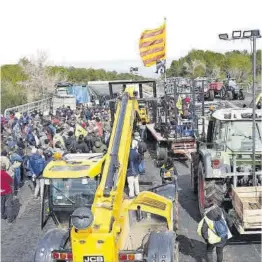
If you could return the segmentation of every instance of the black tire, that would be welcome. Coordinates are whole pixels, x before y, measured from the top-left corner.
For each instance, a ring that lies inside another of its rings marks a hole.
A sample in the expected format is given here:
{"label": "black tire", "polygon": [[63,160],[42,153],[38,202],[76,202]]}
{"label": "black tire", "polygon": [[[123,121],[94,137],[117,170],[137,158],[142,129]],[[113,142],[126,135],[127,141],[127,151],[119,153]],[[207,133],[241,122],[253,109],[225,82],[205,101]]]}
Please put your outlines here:
{"label": "black tire", "polygon": [[229,100],[233,100],[233,95],[232,91],[227,91],[226,94],[226,99]]}
{"label": "black tire", "polygon": [[226,91],[224,87],[222,87],[220,91],[220,96],[223,100],[226,96]]}
{"label": "black tire", "polygon": [[66,243],[69,236],[67,231],[59,228],[55,228],[48,231],[40,240],[37,245],[33,261],[36,262],[52,262],[53,260],[51,256],[51,250],[59,249],[63,249]]}
{"label": "black tire", "polygon": [[158,143],[157,145],[156,151],[157,159],[158,160],[166,160],[168,156],[168,152],[167,147],[159,145]]}
{"label": "black tire", "polygon": [[206,180],[205,183],[205,189],[206,199],[208,200],[210,199],[215,200],[218,205],[221,205],[224,201],[225,195],[227,191],[227,188],[225,183],[221,180],[217,180],[211,179],[213,180]]}
{"label": "black tire", "polygon": [[143,138],[142,138],[144,142],[147,142],[148,140],[148,132],[147,127],[144,132],[144,134]]}
{"label": "black tire", "polygon": [[239,93],[239,100],[244,100],[245,98],[245,96],[242,90],[240,90]]}
{"label": "black tire", "polygon": [[198,169],[199,159],[199,155],[196,153],[192,153],[191,156],[191,183],[193,187],[194,194],[197,194],[198,192]]}
{"label": "black tire", "polygon": [[218,205],[221,205],[224,201],[224,200],[227,190],[226,184],[222,180],[218,179],[205,179],[205,173],[204,166],[202,162],[200,162],[198,168],[198,197],[199,211],[202,216],[204,213],[204,208],[206,201],[211,200],[215,201]]}
{"label": "black tire", "polygon": [[239,98],[239,94],[237,93],[235,94],[233,94],[233,98],[234,100],[238,100]]}
{"label": "black tire", "polygon": [[[144,256],[147,257],[147,262],[156,262],[155,258],[166,258],[163,260],[173,262],[177,262],[178,260],[175,248],[176,246],[176,239],[175,241],[176,234],[172,231],[158,232],[152,231],[150,234],[147,242],[144,249]],[[162,259],[158,260],[159,261]]]}
{"label": "black tire", "polygon": [[214,90],[209,90],[209,96],[208,100],[211,101],[213,101],[215,97],[215,95]]}

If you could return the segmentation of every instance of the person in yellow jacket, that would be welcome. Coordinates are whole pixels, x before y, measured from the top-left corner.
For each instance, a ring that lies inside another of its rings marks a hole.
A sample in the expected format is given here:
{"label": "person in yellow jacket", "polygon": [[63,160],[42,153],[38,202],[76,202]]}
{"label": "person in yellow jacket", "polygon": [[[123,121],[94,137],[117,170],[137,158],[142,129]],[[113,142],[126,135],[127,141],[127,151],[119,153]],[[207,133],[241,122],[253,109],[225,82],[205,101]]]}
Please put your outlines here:
{"label": "person in yellow jacket", "polygon": [[218,206],[215,201],[211,200],[206,204],[206,207],[203,219],[199,222],[197,232],[199,236],[203,237],[207,245],[207,262],[213,262],[213,249],[216,248],[217,262],[223,262],[223,249],[225,246],[228,239],[232,237],[232,235],[229,229],[232,227],[232,222],[223,209]]}

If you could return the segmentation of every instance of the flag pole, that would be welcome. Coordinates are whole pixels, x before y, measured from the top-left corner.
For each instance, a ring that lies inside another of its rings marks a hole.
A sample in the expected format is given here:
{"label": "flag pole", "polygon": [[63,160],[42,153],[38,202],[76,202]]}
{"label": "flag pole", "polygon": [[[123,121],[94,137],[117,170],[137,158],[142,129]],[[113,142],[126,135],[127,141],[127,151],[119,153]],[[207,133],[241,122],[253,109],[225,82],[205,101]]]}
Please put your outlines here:
{"label": "flag pole", "polygon": [[164,72],[164,83],[165,99],[165,122],[167,125],[168,106],[167,108],[167,80],[166,67],[167,63],[165,62],[167,62],[166,49],[166,17],[164,17],[165,33],[165,57]]}
{"label": "flag pole", "polygon": [[[167,55],[165,58],[165,67],[164,74],[165,84],[167,80],[166,70],[167,62]],[[165,31],[165,52],[166,50],[166,17],[164,17]]]}

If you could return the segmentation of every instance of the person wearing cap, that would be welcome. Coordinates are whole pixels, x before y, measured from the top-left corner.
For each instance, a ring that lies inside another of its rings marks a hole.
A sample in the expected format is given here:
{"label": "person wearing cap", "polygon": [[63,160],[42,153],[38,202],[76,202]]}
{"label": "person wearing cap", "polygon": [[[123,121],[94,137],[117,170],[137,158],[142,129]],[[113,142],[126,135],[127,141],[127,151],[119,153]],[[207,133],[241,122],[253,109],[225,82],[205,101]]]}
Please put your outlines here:
{"label": "person wearing cap", "polygon": [[140,159],[138,151],[137,152],[138,146],[138,141],[134,140],[133,139],[130,151],[129,158],[127,173],[127,179],[129,191],[129,197],[132,198],[136,195],[137,196],[138,195],[140,191],[139,186],[139,167]]}

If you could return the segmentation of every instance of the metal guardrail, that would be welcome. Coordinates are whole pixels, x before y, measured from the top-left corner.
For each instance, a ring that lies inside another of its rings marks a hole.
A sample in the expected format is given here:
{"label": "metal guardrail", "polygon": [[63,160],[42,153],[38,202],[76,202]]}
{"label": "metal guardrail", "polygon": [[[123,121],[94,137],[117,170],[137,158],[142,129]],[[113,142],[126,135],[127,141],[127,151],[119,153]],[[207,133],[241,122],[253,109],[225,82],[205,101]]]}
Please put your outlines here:
{"label": "metal guardrail", "polygon": [[52,101],[52,97],[48,97],[50,98],[47,98],[33,102],[22,105],[16,106],[17,107],[8,108],[4,111],[4,115],[5,117],[9,115],[12,112],[17,112],[22,113],[26,112],[29,113],[35,110],[43,112],[51,109]]}

